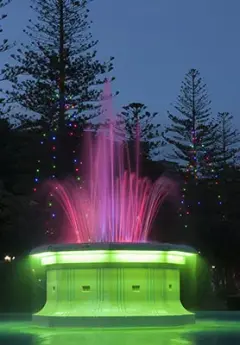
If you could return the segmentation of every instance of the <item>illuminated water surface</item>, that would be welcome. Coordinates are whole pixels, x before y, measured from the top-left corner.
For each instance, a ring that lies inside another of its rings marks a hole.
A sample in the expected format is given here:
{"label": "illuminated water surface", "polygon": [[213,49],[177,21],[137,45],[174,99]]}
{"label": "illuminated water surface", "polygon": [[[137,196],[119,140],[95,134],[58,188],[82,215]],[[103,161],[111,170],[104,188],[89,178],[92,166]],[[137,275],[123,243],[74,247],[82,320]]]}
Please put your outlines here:
{"label": "illuminated water surface", "polygon": [[163,329],[149,329],[145,330],[135,329],[125,330],[121,329],[103,330],[84,330],[80,331],[76,329],[43,329],[34,327],[28,322],[5,322],[0,323],[0,345],[73,345],[77,344],[92,345],[145,345],[223,345],[240,345],[240,333],[239,322],[199,321],[196,325],[192,326]]}

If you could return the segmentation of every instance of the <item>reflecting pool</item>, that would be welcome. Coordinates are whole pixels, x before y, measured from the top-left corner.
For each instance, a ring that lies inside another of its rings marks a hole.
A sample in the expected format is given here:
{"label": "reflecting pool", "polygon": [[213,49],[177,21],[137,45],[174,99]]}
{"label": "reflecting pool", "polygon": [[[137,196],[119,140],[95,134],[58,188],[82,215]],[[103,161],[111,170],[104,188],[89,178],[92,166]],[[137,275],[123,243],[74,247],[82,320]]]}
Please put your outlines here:
{"label": "reflecting pool", "polygon": [[33,327],[30,322],[0,322],[0,345],[73,345],[77,344],[92,345],[151,345],[240,345],[240,325],[239,321],[207,321],[205,320],[196,322],[196,325],[182,327],[154,329],[112,329],[110,330],[94,329],[83,330],[67,328],[53,329],[46,329]]}

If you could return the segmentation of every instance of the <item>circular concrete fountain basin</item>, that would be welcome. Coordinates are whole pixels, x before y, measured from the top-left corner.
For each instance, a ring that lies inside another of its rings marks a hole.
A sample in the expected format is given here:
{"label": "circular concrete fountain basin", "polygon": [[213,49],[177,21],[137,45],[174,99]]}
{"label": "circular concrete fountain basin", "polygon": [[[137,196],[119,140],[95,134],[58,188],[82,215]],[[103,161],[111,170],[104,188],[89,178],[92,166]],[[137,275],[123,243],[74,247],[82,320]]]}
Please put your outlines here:
{"label": "circular concrete fountain basin", "polygon": [[59,326],[96,327],[154,327],[190,324],[195,322],[195,316],[184,308],[180,300],[180,269],[182,265],[195,263],[196,251],[187,246],[147,243],[88,243],[86,244],[66,244],[45,246],[34,249],[30,254],[33,265],[41,265],[46,267],[47,295],[46,304],[39,312],[33,315],[32,319],[35,324],[53,327]]}

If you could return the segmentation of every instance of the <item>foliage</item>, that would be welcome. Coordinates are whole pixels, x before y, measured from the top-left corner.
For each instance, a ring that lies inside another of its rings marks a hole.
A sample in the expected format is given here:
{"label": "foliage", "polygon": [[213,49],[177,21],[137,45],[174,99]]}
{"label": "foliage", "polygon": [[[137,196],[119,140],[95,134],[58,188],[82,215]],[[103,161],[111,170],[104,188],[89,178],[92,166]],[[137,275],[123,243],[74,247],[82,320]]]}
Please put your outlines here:
{"label": "foliage", "polygon": [[218,126],[217,129],[218,135],[218,139],[216,143],[217,148],[219,152],[219,168],[220,170],[224,169],[226,171],[228,167],[232,167],[235,162],[236,164],[236,156],[239,151],[240,135],[239,131],[233,127],[232,121],[234,117],[228,112],[219,112],[217,118],[217,122]]}
{"label": "foliage", "polygon": [[[5,100],[2,95],[0,98],[0,118],[5,118],[10,108],[7,104],[6,100]],[[0,42],[0,53],[3,53],[9,50],[15,44],[10,44],[8,39],[7,38],[3,38]],[[0,0],[0,13],[1,11],[0,18],[0,22],[7,18],[7,14],[6,13],[2,13],[2,10],[12,1],[10,0]],[[3,81],[5,78],[3,73],[1,71],[0,76],[0,81]],[[0,34],[4,33],[3,32],[3,28],[1,24],[0,26]]]}
{"label": "foliage", "polygon": [[26,32],[31,41],[29,45],[22,45],[17,54],[12,55],[16,65],[11,66],[7,64],[4,70],[5,77],[12,82],[13,91],[9,92],[9,100],[23,107],[23,111],[15,115],[25,126],[33,126],[49,130],[57,127],[63,131],[67,121],[79,119],[84,122],[95,117],[97,113],[95,102],[100,99],[101,93],[99,87],[105,79],[104,74],[112,70],[112,57],[108,62],[102,63],[96,57],[96,46],[98,42],[93,40],[89,32],[90,26],[88,4],[88,0],[71,1],[67,0],[32,0],[32,9],[37,13],[37,22],[30,20]]}
{"label": "foliage", "polygon": [[182,165],[187,166],[191,175],[196,177],[201,176],[209,176],[209,172],[211,171],[211,166],[215,153],[214,149],[217,133],[216,124],[214,124],[211,115],[210,102],[208,97],[206,84],[203,82],[199,71],[195,69],[191,69],[186,75],[181,87],[180,93],[174,106],[176,114],[168,113],[170,123],[167,127],[164,136],[165,141],[173,146],[173,153],[170,157],[182,163]]}
{"label": "foliage", "polygon": [[142,154],[146,157],[153,157],[159,155],[161,147],[163,146],[163,142],[161,138],[161,126],[158,120],[159,113],[155,112],[149,112],[146,105],[139,103],[131,103],[123,107],[123,110],[118,116],[119,123],[123,125],[126,131],[127,140],[133,143],[138,135],[141,143]]}
{"label": "foliage", "polygon": [[[29,132],[20,130],[12,127],[6,119],[0,119],[0,155],[1,159],[0,176],[0,233],[1,241],[5,251],[9,248],[15,253],[20,252],[37,241],[40,237],[40,231],[42,212],[32,200],[32,185],[31,180],[33,179],[35,167],[35,155],[39,146],[39,140]],[[34,228],[34,236],[31,235]]]}
{"label": "foliage", "polygon": [[[8,50],[12,46],[9,42],[8,39],[3,39],[1,43],[0,44],[0,52],[4,52]],[[0,11],[7,5],[12,1],[10,0],[0,0]],[[0,16],[0,21],[4,20],[7,16],[7,14],[3,13]],[[3,31],[3,29],[1,25],[0,28],[0,35]]]}

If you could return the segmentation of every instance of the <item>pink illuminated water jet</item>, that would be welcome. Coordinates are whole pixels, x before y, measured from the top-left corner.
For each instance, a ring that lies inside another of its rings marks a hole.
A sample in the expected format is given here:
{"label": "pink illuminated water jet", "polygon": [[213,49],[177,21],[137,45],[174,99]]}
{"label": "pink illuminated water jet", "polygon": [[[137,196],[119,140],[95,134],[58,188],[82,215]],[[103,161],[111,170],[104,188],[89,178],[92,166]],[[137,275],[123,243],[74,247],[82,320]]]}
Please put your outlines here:
{"label": "pink illuminated water jet", "polygon": [[[107,101],[107,111],[108,124],[99,128],[95,137],[91,131],[85,133],[84,162],[84,169],[85,173],[83,177],[84,182],[81,186],[72,180],[67,180],[63,182],[55,182],[51,185],[55,188],[54,196],[60,204],[68,219],[69,228],[65,231],[68,238],[78,243],[93,242],[146,242],[156,216],[160,207],[167,195],[175,189],[175,183],[165,177],[161,177],[153,183],[150,179],[140,177],[139,170],[140,147],[139,130],[136,128],[136,142],[135,147],[136,155],[134,170],[131,166],[129,150],[126,144],[127,139],[123,128],[119,127],[111,109],[109,101]],[[110,95],[110,90],[108,82],[105,87],[105,96]]]}

